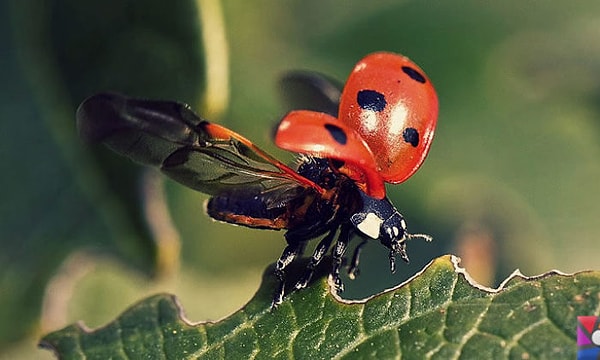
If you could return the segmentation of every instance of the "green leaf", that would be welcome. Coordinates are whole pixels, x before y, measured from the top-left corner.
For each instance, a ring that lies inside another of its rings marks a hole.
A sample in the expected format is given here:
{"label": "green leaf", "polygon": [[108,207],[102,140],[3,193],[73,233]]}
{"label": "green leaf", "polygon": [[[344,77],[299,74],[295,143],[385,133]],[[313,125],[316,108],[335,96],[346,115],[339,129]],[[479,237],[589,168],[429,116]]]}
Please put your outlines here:
{"label": "green leaf", "polygon": [[363,301],[348,302],[331,293],[324,276],[309,288],[292,294],[275,310],[268,309],[275,280],[270,271],[266,272],[263,283],[257,294],[244,308],[222,321],[193,324],[184,318],[181,307],[174,296],[164,294],[153,296],[133,306],[113,322],[102,328],[90,331],[80,324],[72,325],[43,337],[41,346],[51,349],[62,359],[146,358],[186,359],[243,358],[391,358],[395,357],[418,358],[525,358],[575,358],[576,320],[578,315],[598,315],[600,308],[600,271],[588,271],[570,275],[551,272],[536,277],[526,278],[516,271],[497,291],[473,284],[466,272],[458,266],[458,258],[447,255],[434,260],[420,273],[404,284]]}

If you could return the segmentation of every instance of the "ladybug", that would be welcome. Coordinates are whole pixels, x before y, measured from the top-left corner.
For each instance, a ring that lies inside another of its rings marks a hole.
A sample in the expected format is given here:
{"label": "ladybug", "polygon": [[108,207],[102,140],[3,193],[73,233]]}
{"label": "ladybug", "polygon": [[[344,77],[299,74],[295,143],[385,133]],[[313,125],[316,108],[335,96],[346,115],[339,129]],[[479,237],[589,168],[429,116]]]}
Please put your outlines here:
{"label": "ladybug", "polygon": [[211,196],[206,204],[206,213],[214,219],[253,228],[284,230],[287,245],[274,268],[279,281],[272,303],[274,308],[284,300],[285,268],[302,254],[308,241],[321,237],[308,263],[305,273],[295,284],[292,291],[306,287],[313,275],[314,270],[332,246],[332,261],[331,275],[337,291],[344,291],[339,271],[349,242],[355,235],[363,240],[355,249],[348,272],[351,278],[357,275],[360,251],[369,239],[379,240],[389,251],[390,270],[395,273],[396,254],[408,263],[406,241],[415,238],[431,241],[430,235],[409,233],[404,218],[386,196],[385,183],[399,183],[410,177],[422,164],[431,145],[437,119],[438,103],[434,87],[421,69],[406,57],[394,53],[381,52],[367,55],[353,69],[341,93],[336,85],[325,77],[309,73],[294,73],[283,79],[283,86],[293,103],[299,103],[309,110],[293,110],[283,117],[275,133],[275,144],[279,147],[299,154],[298,164],[294,169],[282,163],[260,149],[246,138],[222,126],[206,121],[194,113],[188,105],[169,101],[135,99],[112,93],[102,93],[89,97],[77,109],[77,119],[80,135],[89,141],[102,142],[115,151],[140,163],[157,167],[169,177],[191,188]]}

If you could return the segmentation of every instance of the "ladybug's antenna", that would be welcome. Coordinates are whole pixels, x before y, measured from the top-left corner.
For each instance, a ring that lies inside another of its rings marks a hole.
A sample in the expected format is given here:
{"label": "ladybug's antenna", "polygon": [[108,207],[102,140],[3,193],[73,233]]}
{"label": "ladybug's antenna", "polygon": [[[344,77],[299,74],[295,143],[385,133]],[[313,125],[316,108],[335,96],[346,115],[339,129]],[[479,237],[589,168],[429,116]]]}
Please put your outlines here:
{"label": "ladybug's antenna", "polygon": [[[401,259],[407,263],[409,263],[409,258],[406,249],[406,245],[405,241],[402,241],[397,248],[391,250],[389,254],[390,268],[392,275],[396,270],[395,256],[396,254],[400,255]],[[434,239],[430,235],[424,234],[406,234],[405,240],[409,240],[415,238],[421,239],[430,242]]]}
{"label": "ladybug's antenna", "polygon": [[407,240],[411,239],[416,238],[424,240],[428,242],[430,242],[433,240],[432,236],[425,234],[407,234]]}

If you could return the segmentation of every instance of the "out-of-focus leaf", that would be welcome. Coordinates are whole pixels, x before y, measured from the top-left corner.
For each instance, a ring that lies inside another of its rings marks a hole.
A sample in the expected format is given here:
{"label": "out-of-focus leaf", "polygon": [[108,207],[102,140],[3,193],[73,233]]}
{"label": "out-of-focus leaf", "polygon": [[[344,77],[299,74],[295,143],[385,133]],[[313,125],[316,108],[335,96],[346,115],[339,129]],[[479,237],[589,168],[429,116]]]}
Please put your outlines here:
{"label": "out-of-focus leaf", "polygon": [[103,358],[137,358],[158,357],[167,359],[266,358],[396,358],[448,358],[459,355],[463,358],[574,358],[577,315],[597,315],[600,301],[600,273],[591,271],[568,275],[552,272],[528,279],[517,273],[506,280],[501,288],[494,290],[479,287],[470,282],[468,274],[458,267],[458,258],[445,256],[433,261],[418,275],[406,283],[361,302],[346,303],[331,294],[324,277],[307,289],[293,294],[277,309],[269,311],[274,276],[268,271],[259,292],[243,309],[220,322],[193,324],[183,318],[181,309],[173,295],[159,295],[151,297],[133,306],[113,322],[100,329],[88,330],[79,323],[46,336],[41,343],[64,359]]}
{"label": "out-of-focus leaf", "polygon": [[101,159],[107,151],[91,152],[77,137],[75,126],[75,110],[79,101],[99,89],[119,89],[148,96],[161,96],[186,100],[197,100],[202,83],[202,52],[194,0],[169,4],[159,1],[139,3],[132,1],[64,1],[30,2],[10,1],[1,4],[2,42],[7,48],[2,59],[2,94],[0,144],[3,198],[0,204],[1,223],[0,262],[0,343],[13,341],[32,329],[39,313],[44,288],[49,278],[64,259],[75,250],[90,248],[115,255],[148,274],[155,271],[155,247],[141,215],[139,199],[139,169],[112,156],[105,163]]}

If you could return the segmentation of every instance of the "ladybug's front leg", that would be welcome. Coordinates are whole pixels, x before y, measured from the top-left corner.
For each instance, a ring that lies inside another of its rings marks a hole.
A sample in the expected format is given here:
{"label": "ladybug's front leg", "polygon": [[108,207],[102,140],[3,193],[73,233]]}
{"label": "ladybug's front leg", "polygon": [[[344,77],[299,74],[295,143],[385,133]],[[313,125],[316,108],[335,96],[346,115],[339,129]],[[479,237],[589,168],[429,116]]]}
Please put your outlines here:
{"label": "ladybug's front leg", "polygon": [[354,280],[359,274],[359,269],[360,255],[364,247],[367,243],[369,239],[363,238],[362,237],[362,242],[356,246],[352,259],[352,260],[348,269],[348,275],[350,279]]}
{"label": "ladybug's front leg", "polygon": [[340,277],[340,270],[342,263],[344,254],[348,246],[348,244],[352,235],[353,226],[349,223],[345,223],[341,228],[339,236],[337,241],[333,249],[332,254],[332,270],[331,274],[332,278],[336,291],[340,292],[344,292],[344,287],[342,281]]}

